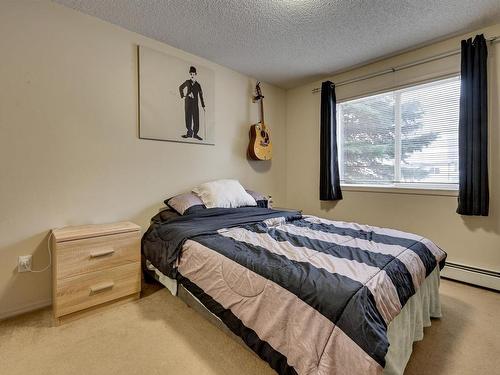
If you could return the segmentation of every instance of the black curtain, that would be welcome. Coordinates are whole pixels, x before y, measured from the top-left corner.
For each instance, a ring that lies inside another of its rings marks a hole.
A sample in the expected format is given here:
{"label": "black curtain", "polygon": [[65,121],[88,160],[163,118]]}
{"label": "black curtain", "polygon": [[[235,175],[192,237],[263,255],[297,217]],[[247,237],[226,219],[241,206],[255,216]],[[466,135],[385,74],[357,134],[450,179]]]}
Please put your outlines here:
{"label": "black curtain", "polygon": [[320,200],[342,200],[342,195],[340,184],[337,145],[337,139],[336,134],[337,130],[336,115],[336,103],[335,86],[331,81],[322,82],[321,93],[321,113],[320,119],[321,123],[320,140]]}
{"label": "black curtain", "polygon": [[477,215],[488,216],[489,206],[488,172],[487,155],[488,151],[487,84],[487,43],[483,35],[477,35],[474,39],[462,40],[461,45],[461,84],[459,130],[459,193],[457,213],[463,215]]}

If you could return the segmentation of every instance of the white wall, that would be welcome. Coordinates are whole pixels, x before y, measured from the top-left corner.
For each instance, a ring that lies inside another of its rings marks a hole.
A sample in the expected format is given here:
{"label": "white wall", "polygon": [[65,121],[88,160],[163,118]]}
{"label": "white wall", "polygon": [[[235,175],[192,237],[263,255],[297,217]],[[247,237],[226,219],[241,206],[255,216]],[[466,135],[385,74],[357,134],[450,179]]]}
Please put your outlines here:
{"label": "white wall", "polygon": [[[17,273],[17,256],[34,253],[34,267],[39,269],[48,263],[46,242],[50,228],[70,225],[131,220],[146,229],[151,216],[156,213],[165,198],[188,189],[203,181],[225,177],[239,178],[245,185],[273,196],[278,205],[285,200],[285,91],[269,85],[263,85],[266,103],[266,119],[271,127],[274,145],[274,158],[271,163],[248,161],[246,157],[249,125],[257,121],[258,106],[250,101],[255,80],[231,70],[78,12],[46,1],[22,1],[0,1],[0,83],[0,317],[50,302],[51,271],[38,274]],[[142,140],[138,139],[137,72],[136,47],[140,44],[206,65],[215,71],[216,146],[199,145]]]}
{"label": "white wall", "polygon": [[[287,154],[287,205],[294,207],[303,208],[306,212],[320,216],[400,229],[421,234],[433,240],[449,254],[448,261],[491,270],[500,271],[500,112],[498,87],[500,83],[500,42],[489,46],[489,123],[490,217],[469,217],[456,215],[457,196],[430,196],[426,195],[344,191],[344,200],[337,203],[319,201],[319,121],[320,95],[311,93],[312,89],[321,85],[321,80],[287,91],[287,117],[286,132]],[[337,88],[337,99],[340,100],[419,81],[431,79],[452,73],[458,73],[460,69],[460,55],[451,57],[395,73]],[[500,24],[470,34],[456,37],[416,50],[334,76],[324,78],[337,82],[375,72],[460,48],[460,40],[484,31],[486,37],[500,35]]]}

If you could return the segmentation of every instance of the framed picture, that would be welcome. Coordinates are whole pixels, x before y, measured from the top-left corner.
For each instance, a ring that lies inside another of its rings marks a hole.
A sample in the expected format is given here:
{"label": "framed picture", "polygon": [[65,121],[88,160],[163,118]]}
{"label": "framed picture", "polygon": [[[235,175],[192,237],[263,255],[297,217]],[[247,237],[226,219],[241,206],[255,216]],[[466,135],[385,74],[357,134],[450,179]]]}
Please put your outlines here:
{"label": "framed picture", "polygon": [[206,144],[214,145],[214,72],[210,69],[199,64],[189,62],[179,58],[142,46],[138,46],[139,78],[139,138],[153,140]]}

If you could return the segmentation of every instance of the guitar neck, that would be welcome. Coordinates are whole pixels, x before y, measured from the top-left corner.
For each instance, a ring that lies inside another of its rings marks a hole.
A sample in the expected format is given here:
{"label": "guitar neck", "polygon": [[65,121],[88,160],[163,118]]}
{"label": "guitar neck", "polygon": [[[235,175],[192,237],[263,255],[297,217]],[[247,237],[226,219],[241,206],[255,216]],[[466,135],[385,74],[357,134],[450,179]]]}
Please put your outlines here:
{"label": "guitar neck", "polygon": [[261,122],[264,126],[264,107],[263,98],[261,98],[260,101],[260,112],[261,118]]}

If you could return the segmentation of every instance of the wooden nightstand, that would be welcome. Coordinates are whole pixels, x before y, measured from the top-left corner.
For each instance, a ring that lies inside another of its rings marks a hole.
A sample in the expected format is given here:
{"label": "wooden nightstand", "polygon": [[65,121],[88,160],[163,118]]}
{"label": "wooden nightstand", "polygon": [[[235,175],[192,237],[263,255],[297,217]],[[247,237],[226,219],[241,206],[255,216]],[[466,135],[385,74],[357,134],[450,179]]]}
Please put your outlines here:
{"label": "wooden nightstand", "polygon": [[139,298],[141,287],[140,245],[140,227],[130,222],[121,222],[110,224],[76,226],[53,230],[52,242],[53,260],[52,274],[53,282],[53,311],[56,324],[71,320],[99,309],[117,303]]}

